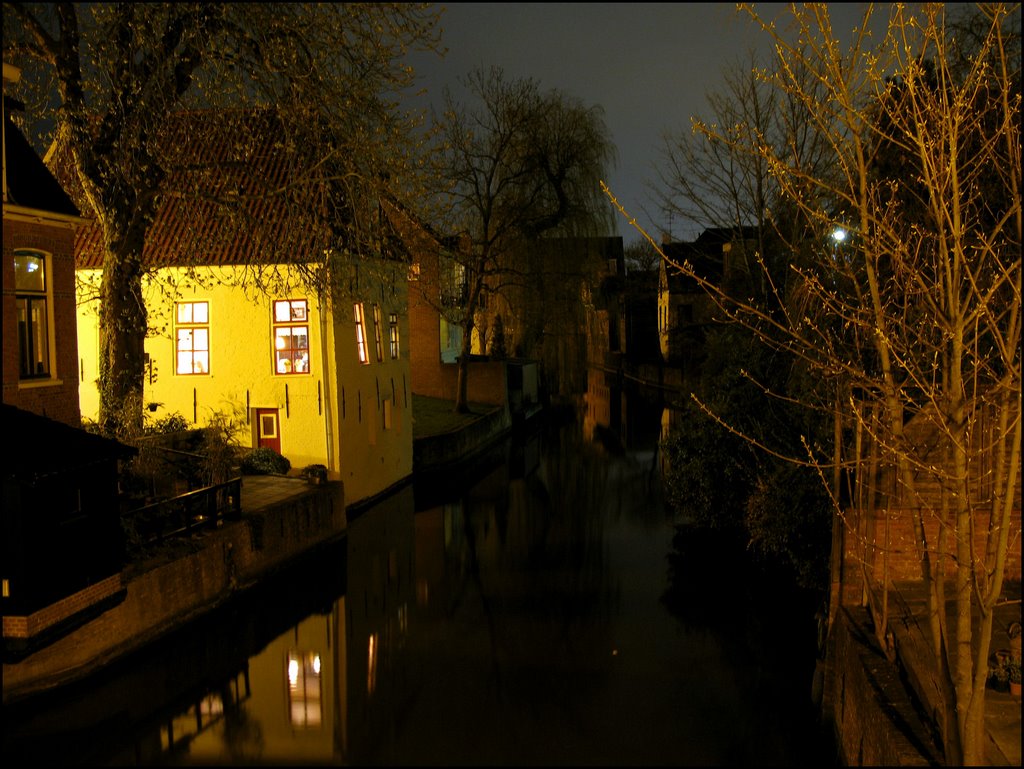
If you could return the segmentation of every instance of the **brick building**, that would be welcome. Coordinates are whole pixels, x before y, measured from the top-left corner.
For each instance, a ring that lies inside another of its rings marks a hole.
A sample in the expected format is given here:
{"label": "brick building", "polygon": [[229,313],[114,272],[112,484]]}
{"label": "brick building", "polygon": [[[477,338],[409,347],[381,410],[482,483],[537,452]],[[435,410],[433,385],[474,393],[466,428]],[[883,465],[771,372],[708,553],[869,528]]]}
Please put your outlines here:
{"label": "brick building", "polygon": [[[80,213],[11,119],[11,110],[21,107],[5,93],[3,123],[3,425],[14,447],[5,461],[3,478],[2,561],[3,656],[22,655],[60,636],[124,598],[122,575],[124,544],[118,505],[118,460],[132,455],[135,450],[81,430],[76,314],[74,244]],[[19,79],[19,70],[4,64],[4,84]]]}

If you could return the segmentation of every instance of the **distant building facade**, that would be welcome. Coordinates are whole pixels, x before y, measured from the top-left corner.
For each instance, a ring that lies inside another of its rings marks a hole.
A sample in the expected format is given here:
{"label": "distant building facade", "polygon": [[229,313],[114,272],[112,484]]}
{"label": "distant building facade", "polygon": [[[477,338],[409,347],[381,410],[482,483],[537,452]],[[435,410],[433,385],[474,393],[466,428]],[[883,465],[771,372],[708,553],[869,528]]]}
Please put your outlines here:
{"label": "distant building facade", "polygon": [[665,364],[682,368],[684,378],[698,369],[703,358],[706,329],[715,321],[718,311],[715,301],[700,284],[701,279],[729,294],[741,292],[749,279],[756,250],[756,231],[752,228],[709,228],[693,242],[670,242],[662,245],[664,257],[660,262],[658,284],[658,331],[659,347]]}

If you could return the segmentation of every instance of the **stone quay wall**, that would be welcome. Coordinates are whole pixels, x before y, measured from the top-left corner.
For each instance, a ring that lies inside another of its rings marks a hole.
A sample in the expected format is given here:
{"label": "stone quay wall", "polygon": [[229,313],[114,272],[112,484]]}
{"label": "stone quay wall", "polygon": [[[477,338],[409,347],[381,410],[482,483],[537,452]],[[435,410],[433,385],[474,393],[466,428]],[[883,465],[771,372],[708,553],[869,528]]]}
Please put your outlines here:
{"label": "stone quay wall", "polygon": [[342,486],[339,482],[321,486],[310,486],[308,491],[244,515],[243,519],[204,533],[192,540],[182,540],[149,561],[128,566],[122,574],[127,591],[123,601],[74,631],[16,663],[3,665],[3,699],[5,703],[84,677],[118,657],[138,649],[187,622],[227,601],[235,591],[250,587],[298,555],[343,537],[346,525]]}
{"label": "stone quay wall", "polygon": [[868,609],[860,607],[842,607],[834,620],[825,676],[823,707],[824,720],[834,728],[841,766],[932,766],[941,764],[933,736],[917,714],[907,689],[877,643],[871,630]]}

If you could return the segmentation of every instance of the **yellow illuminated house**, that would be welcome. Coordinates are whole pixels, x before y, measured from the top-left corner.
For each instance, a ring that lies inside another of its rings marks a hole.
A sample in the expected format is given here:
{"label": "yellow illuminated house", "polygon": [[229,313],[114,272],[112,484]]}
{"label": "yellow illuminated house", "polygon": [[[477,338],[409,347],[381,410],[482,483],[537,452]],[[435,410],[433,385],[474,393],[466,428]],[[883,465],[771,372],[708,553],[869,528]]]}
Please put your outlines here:
{"label": "yellow illuminated house", "polygon": [[[381,257],[384,249],[336,258],[302,251],[308,222],[282,222],[297,209],[275,208],[254,193],[245,226],[225,227],[223,213],[208,205],[187,209],[168,195],[147,235],[143,261],[148,271],[144,284],[148,322],[144,403],[152,420],[178,414],[198,428],[218,419],[234,420],[239,443],[248,447],[268,446],[288,458],[294,472],[314,464],[326,465],[329,478],[344,481],[346,505],[370,499],[412,476],[412,445],[407,306],[407,263],[401,256]],[[104,248],[98,226],[83,227],[76,241],[81,413],[87,420],[98,417],[99,339],[97,294]],[[265,153],[246,155],[243,169],[227,182],[246,193],[246,186],[277,179],[280,166]],[[317,270],[329,277],[318,284],[308,277]],[[284,241],[299,245],[281,249]]]}

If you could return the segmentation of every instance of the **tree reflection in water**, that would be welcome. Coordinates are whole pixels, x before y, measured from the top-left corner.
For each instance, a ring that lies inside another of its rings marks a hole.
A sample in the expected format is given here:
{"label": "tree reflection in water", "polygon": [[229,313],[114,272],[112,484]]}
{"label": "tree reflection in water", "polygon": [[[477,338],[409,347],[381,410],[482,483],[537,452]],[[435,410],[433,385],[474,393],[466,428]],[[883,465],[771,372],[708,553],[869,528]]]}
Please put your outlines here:
{"label": "tree reflection in water", "polygon": [[[576,420],[555,423],[524,441],[510,441],[484,472],[460,474],[464,487],[424,502],[409,486],[350,519],[344,547],[331,547],[229,607],[183,631],[102,686],[93,683],[76,697],[21,719],[21,752],[39,763],[109,762],[112,755],[129,763],[232,764],[268,762],[393,765],[487,765],[828,764],[813,743],[810,690],[815,651],[814,605],[748,564],[743,549],[674,526],[660,499],[657,412],[653,430],[587,429]],[[324,655],[322,713],[315,729],[295,729],[289,715],[282,666],[295,641]],[[173,755],[160,754],[160,726],[209,694],[224,700],[224,720]],[[245,670],[245,698],[211,686]],[[110,714],[132,712],[130,725]],[[82,734],[98,744],[87,753]]]}

